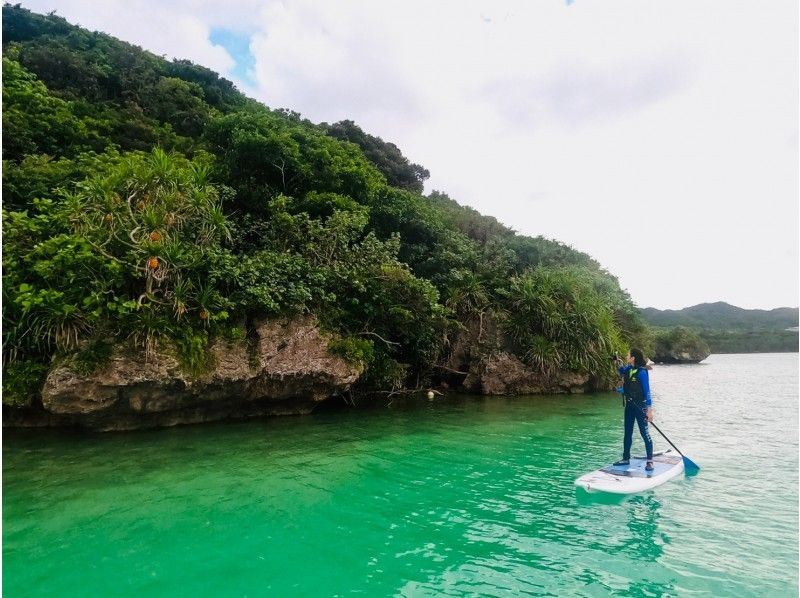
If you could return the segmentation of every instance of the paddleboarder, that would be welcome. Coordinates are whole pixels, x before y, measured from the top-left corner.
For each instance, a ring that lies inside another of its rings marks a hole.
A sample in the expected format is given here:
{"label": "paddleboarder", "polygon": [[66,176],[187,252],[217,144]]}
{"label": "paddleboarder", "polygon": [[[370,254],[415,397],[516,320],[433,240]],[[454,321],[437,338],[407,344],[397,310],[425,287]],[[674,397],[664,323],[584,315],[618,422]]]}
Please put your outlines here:
{"label": "paddleboarder", "polygon": [[653,421],[653,413],[647,364],[641,349],[631,348],[626,358],[626,365],[620,365],[618,372],[623,380],[622,391],[625,405],[624,410],[624,428],[623,451],[622,459],[613,465],[617,466],[628,465],[630,461],[630,454],[634,420],[637,424],[646,448],[646,471],[653,471],[653,444],[649,431],[648,423]]}

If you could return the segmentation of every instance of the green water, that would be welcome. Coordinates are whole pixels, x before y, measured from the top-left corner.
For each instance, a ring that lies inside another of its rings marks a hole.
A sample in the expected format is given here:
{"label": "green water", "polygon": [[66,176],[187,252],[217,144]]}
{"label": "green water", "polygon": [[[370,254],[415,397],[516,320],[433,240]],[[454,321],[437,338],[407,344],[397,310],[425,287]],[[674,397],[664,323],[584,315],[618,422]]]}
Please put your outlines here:
{"label": "green water", "polygon": [[798,363],[796,354],[713,356],[702,366],[660,366],[651,373],[658,426],[703,469],[698,476],[674,480],[650,492],[620,500],[590,500],[574,491],[574,478],[617,457],[621,446],[621,405],[616,396],[492,398],[451,397],[376,410],[105,435],[6,430],[3,437],[3,591],[6,596],[210,595],[219,596],[476,596],[556,595],[561,596],[798,596]]}

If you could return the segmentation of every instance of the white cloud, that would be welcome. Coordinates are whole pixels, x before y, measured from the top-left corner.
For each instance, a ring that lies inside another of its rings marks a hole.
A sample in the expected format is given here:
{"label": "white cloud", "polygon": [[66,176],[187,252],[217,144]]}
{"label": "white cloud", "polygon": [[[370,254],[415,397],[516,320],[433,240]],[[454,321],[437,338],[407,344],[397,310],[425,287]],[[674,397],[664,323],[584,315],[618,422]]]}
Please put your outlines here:
{"label": "white cloud", "polygon": [[268,4],[260,13],[260,31],[253,36],[251,48],[256,60],[257,95],[273,106],[291,108],[302,112],[313,120],[339,120],[369,114],[384,117],[415,115],[419,108],[413,95],[414,87],[403,76],[391,52],[386,51],[385,38],[379,34],[383,31],[364,22],[364,15],[369,13],[352,4],[276,3]]}
{"label": "white cloud", "polygon": [[[353,119],[370,132],[396,143],[410,158],[431,170],[430,185],[528,234],[558,238],[592,255],[617,276],[640,305],[679,307],[703,301],[725,300],[747,308],[798,304],[798,7],[796,0],[711,2],[682,0],[666,2],[576,0],[570,7],[560,0],[490,2],[405,0],[320,2],[313,0],[157,3],[151,0],[112,3],[58,2],[59,14],[161,53],[184,56],[225,73],[231,58],[207,40],[211,27],[226,27],[251,34],[257,86],[241,87],[270,106],[292,108],[315,121]],[[44,11],[52,8],[40,0],[23,4]]]}

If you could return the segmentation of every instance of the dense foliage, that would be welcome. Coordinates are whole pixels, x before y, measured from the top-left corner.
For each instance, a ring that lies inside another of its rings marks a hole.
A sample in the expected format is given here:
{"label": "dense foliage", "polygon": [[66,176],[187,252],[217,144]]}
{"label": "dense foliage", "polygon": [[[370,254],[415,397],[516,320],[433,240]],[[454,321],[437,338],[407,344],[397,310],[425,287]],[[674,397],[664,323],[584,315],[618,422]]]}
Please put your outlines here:
{"label": "dense foliage", "polygon": [[318,126],[291,112],[271,110],[242,96],[226,79],[186,61],[168,61],[113,38],[74,27],[55,15],[40,16],[18,6],[3,6],[3,96],[4,368],[8,401],[16,401],[44,375],[52,358],[71,358],[88,370],[107,356],[109,344],[127,340],[149,349],[162,342],[176,351],[189,372],[207,368],[206,347],[215,334],[232,334],[259,317],[312,312],[333,336],[330,349],[366,368],[358,387],[364,391],[429,384],[458,331],[490,312],[503,324],[519,357],[548,375],[567,370],[591,374],[597,381],[612,374],[609,355],[631,343],[647,342],[647,331],[628,295],[592,258],[556,241],[523,236],[440,193],[422,194],[428,171],[405,158],[397,147],[369,134],[350,121]]}
{"label": "dense foliage", "polygon": [[512,279],[507,294],[509,305],[508,327],[528,363],[547,373],[557,370],[584,372],[601,372],[608,363],[609,356],[623,350],[619,329],[615,324],[612,305],[582,269],[575,267],[538,267]]}
{"label": "dense foliage", "polygon": [[722,331],[704,329],[697,332],[708,344],[713,353],[798,352],[798,332],[782,330]]}
{"label": "dense foliage", "polygon": [[[203,348],[209,332],[227,319],[230,302],[210,283],[215,250],[230,234],[228,222],[221,209],[218,191],[208,180],[209,165],[201,159],[190,161],[155,150],[150,155],[129,153],[114,167],[77,185],[73,192],[64,192],[56,199],[36,199],[29,211],[3,212],[4,328],[4,362],[40,361],[52,355],[77,350],[80,341],[129,337],[151,351],[160,337],[172,337],[181,346]],[[196,360],[188,349],[184,355],[189,361]]]}
{"label": "dense foliage", "polygon": [[383,174],[390,185],[410,190],[422,194],[424,181],[430,177],[429,171],[420,165],[411,163],[401,152],[397,146],[365,132],[353,121],[345,120],[326,127],[328,134],[337,139],[354,143],[360,147],[364,154]]}

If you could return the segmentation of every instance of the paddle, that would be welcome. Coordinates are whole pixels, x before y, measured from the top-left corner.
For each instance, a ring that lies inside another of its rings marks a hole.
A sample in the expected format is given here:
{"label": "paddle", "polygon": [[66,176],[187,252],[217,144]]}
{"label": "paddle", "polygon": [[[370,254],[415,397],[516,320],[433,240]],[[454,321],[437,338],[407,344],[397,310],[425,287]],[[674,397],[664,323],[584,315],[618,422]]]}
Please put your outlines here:
{"label": "paddle", "polygon": [[696,471],[700,469],[698,465],[693,461],[682,453],[656,425],[656,424],[651,421],[650,423],[664,438],[681,456],[683,459],[684,465],[686,470],[692,470]]}
{"label": "paddle", "polygon": [[[653,426],[664,438],[681,456],[683,460],[685,469],[687,471],[697,471],[701,468],[693,461],[682,453],[658,427],[656,424],[651,421],[649,424]],[[633,404],[630,398],[624,397],[626,401],[630,402]]]}

